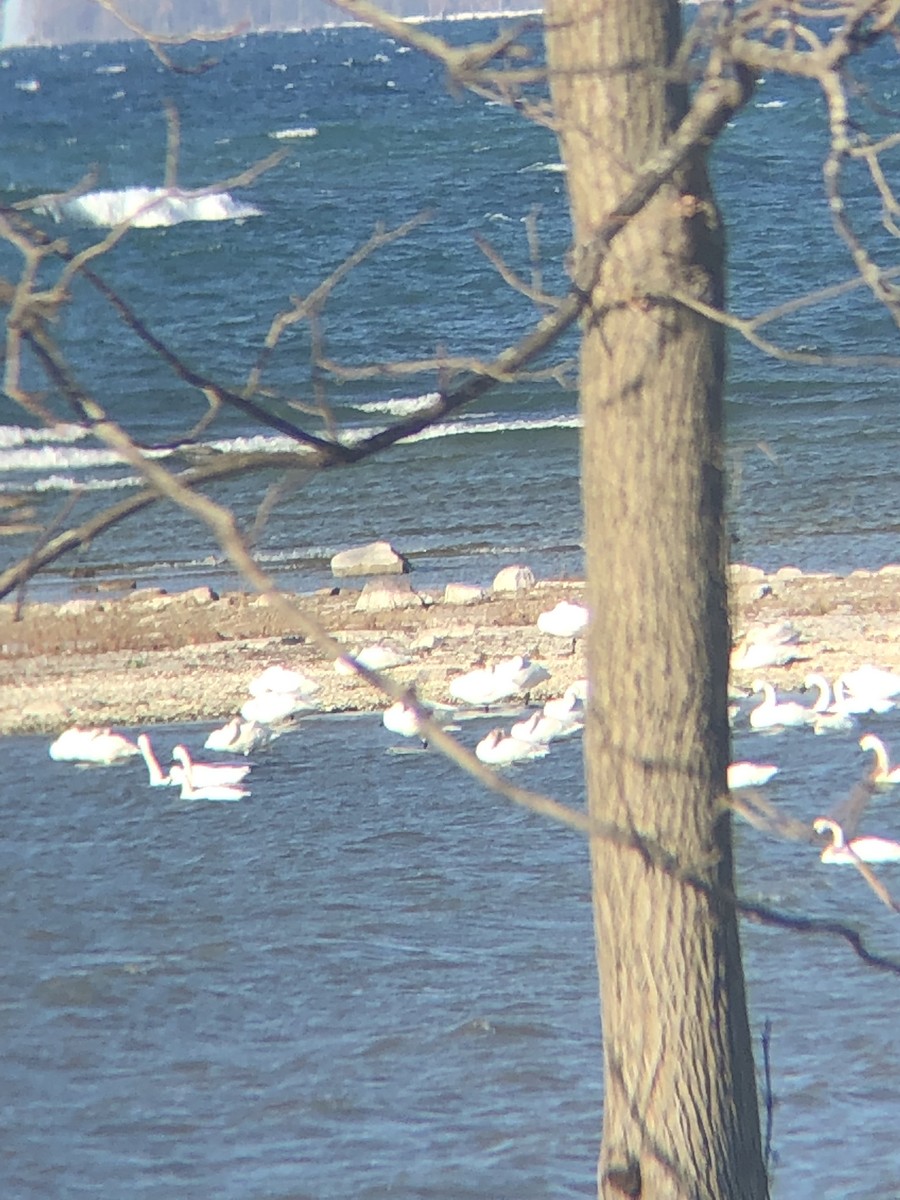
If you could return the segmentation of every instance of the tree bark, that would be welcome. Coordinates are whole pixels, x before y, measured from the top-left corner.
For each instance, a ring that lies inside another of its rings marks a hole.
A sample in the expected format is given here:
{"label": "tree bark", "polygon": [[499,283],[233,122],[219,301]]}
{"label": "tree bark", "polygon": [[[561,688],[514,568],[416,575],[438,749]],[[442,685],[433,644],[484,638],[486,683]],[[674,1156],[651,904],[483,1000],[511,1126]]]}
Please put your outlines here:
{"label": "tree bark", "polygon": [[[588,665],[591,693],[586,749],[589,808],[597,827],[612,826],[646,848],[616,847],[601,836],[592,837],[593,892],[604,1045],[604,1117],[597,1190],[604,1198],[759,1200],[767,1191],[736,914],[715,888],[733,890],[730,817],[722,807],[728,758],[727,683],[729,640],[723,500],[723,338],[721,329],[671,299],[677,291],[722,305],[725,244],[700,152],[615,239],[585,321],[581,350],[582,462],[589,608]],[[576,249],[586,243],[632,182],[635,170],[659,151],[687,108],[687,88],[668,71],[682,34],[676,0],[547,0],[545,34],[554,109],[568,180]],[[683,879],[686,873],[712,886],[712,893]]]}

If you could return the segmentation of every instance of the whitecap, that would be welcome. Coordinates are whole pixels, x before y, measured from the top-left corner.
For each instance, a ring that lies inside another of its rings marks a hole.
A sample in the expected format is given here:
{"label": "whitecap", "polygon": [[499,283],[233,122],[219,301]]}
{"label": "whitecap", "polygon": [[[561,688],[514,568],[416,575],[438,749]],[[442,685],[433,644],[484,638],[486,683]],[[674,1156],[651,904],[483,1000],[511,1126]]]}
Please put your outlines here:
{"label": "whitecap", "polygon": [[393,416],[404,417],[426,410],[437,402],[440,398],[440,393],[428,393],[420,396],[407,398],[399,398],[362,402],[354,406],[359,411],[366,413],[385,413]]}
{"label": "whitecap", "polygon": [[567,169],[566,165],[560,162],[548,162],[539,161],[525,167],[519,168],[517,173],[540,172],[566,173]]}
{"label": "whitecap", "polygon": [[29,490],[40,493],[58,491],[68,492],[75,491],[104,491],[138,487],[143,482],[140,478],[130,476],[104,479],[98,478],[85,478],[55,474],[36,482],[30,486]]}
{"label": "whitecap", "polygon": [[126,64],[112,64],[95,68],[94,73],[100,75],[112,75],[124,73],[127,69]]}
{"label": "whitecap", "polygon": [[39,91],[41,87],[40,81],[34,78],[16,81],[14,85],[16,89],[28,93],[35,93]]}
{"label": "whitecap", "polygon": [[783,100],[774,100],[770,101],[760,102],[754,106],[758,109],[779,109],[786,106],[787,102]]}
{"label": "whitecap", "polygon": [[318,129],[315,127],[290,127],[288,128],[272,131],[268,135],[270,138],[283,140],[311,138],[318,135]]}
{"label": "whitecap", "polygon": [[95,191],[67,200],[50,199],[34,209],[59,221],[66,218],[101,227],[113,227],[127,220],[135,227],[146,228],[171,226],[187,221],[214,221],[235,220],[262,215],[262,210],[255,206],[234,200],[228,192],[194,192],[176,188],[129,187],[124,189]]}
{"label": "whitecap", "polygon": [[72,443],[88,436],[89,431],[82,426],[70,422],[49,427],[33,428],[14,426],[0,426],[0,450],[35,443],[54,442]]}

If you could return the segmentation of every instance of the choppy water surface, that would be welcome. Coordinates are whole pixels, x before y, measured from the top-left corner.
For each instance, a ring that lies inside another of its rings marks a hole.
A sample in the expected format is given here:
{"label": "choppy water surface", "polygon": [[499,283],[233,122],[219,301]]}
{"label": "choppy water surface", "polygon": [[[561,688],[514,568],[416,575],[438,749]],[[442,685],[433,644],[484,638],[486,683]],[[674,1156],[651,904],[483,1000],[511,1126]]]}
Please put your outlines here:
{"label": "choppy water surface", "polygon": [[[312,718],[258,757],[251,798],[238,804],[184,804],[147,787],[137,766],[85,771],[49,762],[44,739],[5,739],[0,772],[4,1149],[0,1182],[3,1200],[132,1196],[147,1200],[270,1197],[536,1198],[593,1195],[602,1075],[586,854],[578,839],[484,794],[434,753],[394,756],[376,718]],[[551,136],[499,108],[445,94],[433,66],[366,29],[251,38],[223,46],[220,70],[175,80],[138,44],[7,52],[0,56],[0,191],[9,202],[71,186],[97,161],[106,192],[159,186],[164,160],[163,96],[174,94],[182,116],[183,188],[226,178],[283,144],[293,149],[286,163],[231,199],[262,210],[243,219],[179,204],[178,222],[134,230],[103,264],[103,273],[189,363],[232,385],[245,380],[273,315],[321,280],[382,220],[392,225],[434,206],[433,222],[359,271],[328,309],[329,353],[348,362],[451,351],[490,355],[528,328],[535,316],[473,247],[473,234],[485,235],[517,270],[529,269],[522,220],[538,206],[549,288],[565,286],[556,263],[568,242],[563,176]],[[261,559],[285,583],[302,589],[326,583],[328,556],[352,542],[390,536],[413,561],[419,582],[490,579],[497,567],[524,558],[544,577],[582,571],[576,396],[552,384],[505,386],[427,436],[352,471],[296,481],[257,542]],[[771,363],[734,342],[727,390],[734,557],[760,563],[842,571],[896,560],[900,450],[894,375],[870,367],[846,372]],[[846,1200],[900,1194],[895,978],[863,968],[842,943],[747,924],[745,941],[754,1034],[772,1019],[777,1198]],[[715,153],[716,182],[730,231],[733,307],[746,314],[848,274],[818,197],[821,108],[803,85],[767,83]],[[205,409],[86,295],[55,332],[95,393],[139,437],[158,444],[180,438]],[[128,493],[130,472],[79,429],[42,431],[0,399],[0,487],[28,495],[46,520],[74,499],[73,521]],[[815,854],[738,827],[743,892],[785,910],[859,922],[874,949],[900,957],[897,920],[848,871],[821,867]],[[163,583],[234,583],[208,536],[167,507],[97,538],[74,562],[79,568]],[[808,820],[843,796],[863,768],[855,736],[787,735],[737,738],[735,755],[778,762],[773,799]],[[779,333],[793,346],[885,351],[895,335],[877,311],[864,305],[799,313]],[[423,402],[435,379],[409,387],[384,383],[335,386],[329,395],[341,426],[354,437]],[[579,745],[572,741],[518,774],[530,785],[577,805],[583,790]],[[284,340],[268,381],[293,398],[309,399],[307,343],[297,329]],[[208,454],[284,447],[231,412],[202,436]],[[99,236],[97,200],[47,226],[80,247]],[[866,818],[868,831],[900,836],[898,799],[885,795]],[[258,497],[246,481],[219,489],[249,527]],[[71,591],[70,559],[30,593]],[[199,729],[158,729],[157,742],[202,744]],[[878,103],[896,107],[896,78],[875,74]],[[900,721],[888,715],[872,722],[900,750]],[[1,565],[27,551],[28,538],[6,538]],[[900,892],[900,870],[886,867],[883,875]]]}
{"label": "choppy water surface", "polygon": [[[172,96],[181,116],[181,189],[225,181],[279,147],[290,150],[285,162],[227,198],[178,196],[151,227],[136,229],[102,261],[102,274],[186,363],[233,387],[247,380],[273,316],[319,283],[382,222],[393,227],[430,208],[433,220],[367,261],[332,294],[324,324],[329,356],[349,364],[449,353],[490,357],[532,327],[537,314],[474,246],[480,235],[521,274],[531,270],[523,222],[538,212],[545,289],[565,289],[561,260],[570,238],[559,152],[549,131],[474,97],[448,95],[435,65],[369,29],[344,29],[240,38],[211,48],[222,65],[199,76],[170,76],[140,43],[6,51],[0,57],[0,196],[11,202],[72,187],[94,162],[101,165],[98,186],[90,197],[46,207],[46,227],[77,247],[94,242],[121,206],[160,187],[165,152],[163,101]],[[542,576],[582,572],[576,395],[555,383],[524,382],[503,387],[421,439],[362,468],[299,482],[257,540],[262,559],[284,582],[302,589],[320,585],[328,557],[343,546],[375,537],[395,538],[427,584],[461,577],[487,583],[498,565],[525,556]],[[900,449],[893,371],[864,365],[845,371],[775,362],[733,340],[728,388],[730,490],[735,557],[771,568],[786,564],[843,572],[896,559]],[[747,315],[848,276],[850,263],[834,238],[821,192],[822,107],[806,84],[768,79],[716,149],[713,172],[729,231],[732,307]],[[207,407],[108,312],[89,288],[78,289],[79,303],[55,330],[78,373],[138,439],[157,445],[184,438]],[[10,403],[0,400],[0,485],[31,496],[46,520],[77,496],[70,520],[82,519],[133,488],[131,472],[82,431],[41,432]],[[221,554],[206,532],[161,505],[134,525],[117,527],[50,572],[39,586],[55,594],[69,590],[72,566],[172,585],[207,576]],[[891,350],[897,333],[859,289],[840,304],[800,310],[766,330],[788,348],[881,353]],[[327,396],[346,437],[359,437],[427,398],[439,381],[429,374],[415,380],[333,383]],[[308,334],[297,325],[286,332],[263,381],[291,400],[311,401]],[[291,444],[229,411],[201,438],[206,453],[285,449]],[[871,130],[896,101],[896,79],[885,63],[865,79],[875,103],[863,115]],[[260,490],[245,480],[218,489],[250,527]],[[893,252],[871,204],[853,215],[879,252]],[[492,21],[443,27],[453,40],[491,36]],[[23,554],[30,541],[4,538],[3,559]],[[279,415],[299,420],[297,411],[276,403]],[[863,182],[848,168],[851,197]],[[1,247],[5,270],[19,267]]]}
{"label": "choppy water surface", "polygon": [[[4,1196],[241,1197],[528,1197],[592,1195],[601,1103],[601,1066],[586,854],[578,838],[483,793],[436,753],[390,754],[394,740],[374,717],[314,717],[256,757],[250,798],[235,804],[185,803],[147,785],[143,765],[84,770],[48,760],[44,738],[5,741],[0,886],[6,933],[0,997],[4,1036]],[[900,1185],[897,1119],[896,978],[865,970],[841,942],[747,925],[745,943],[754,1031],[772,1020],[777,1197],[890,1196]],[[738,843],[744,894],[787,911],[848,919],[862,926],[874,949],[900,957],[898,919],[880,907],[851,871],[819,865],[817,854],[741,828]],[[853,735],[826,738],[795,732],[776,736],[740,734],[736,754],[782,764],[770,794],[790,812],[808,819],[843,795],[864,766]],[[573,804],[582,800],[580,745],[574,739],[516,773],[517,778]],[[869,832],[900,831],[897,800],[886,796],[867,817]],[[161,752],[182,737],[198,749],[205,729],[168,727],[152,734]],[[872,726],[900,744],[900,721],[888,715]],[[475,720],[461,731],[472,745],[488,726]],[[883,875],[900,892],[900,869],[886,867]]]}

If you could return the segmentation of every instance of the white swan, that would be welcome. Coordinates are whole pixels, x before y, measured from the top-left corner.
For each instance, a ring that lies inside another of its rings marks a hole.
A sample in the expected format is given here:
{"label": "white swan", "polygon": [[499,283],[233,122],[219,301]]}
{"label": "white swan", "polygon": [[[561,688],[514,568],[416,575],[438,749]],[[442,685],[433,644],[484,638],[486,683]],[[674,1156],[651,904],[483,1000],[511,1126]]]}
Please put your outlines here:
{"label": "white swan", "polygon": [[832,819],[819,817],[812,824],[817,833],[831,832],[833,842],[823,850],[820,856],[822,862],[836,864],[852,864],[858,861],[873,863],[900,861],[900,842],[873,836],[865,836],[854,838],[847,842],[841,826]]}
{"label": "white swan", "polygon": [[184,800],[231,801],[238,801],[251,794],[249,789],[236,785],[217,783],[199,786],[191,782],[186,774],[181,785],[180,798]]}
{"label": "white swan", "polygon": [[749,787],[757,787],[765,785],[778,771],[778,766],[771,764],[762,764],[746,761],[737,761],[728,765],[727,772],[727,786],[731,790]]}
{"label": "white swan", "polygon": [[282,724],[289,721],[296,714],[313,710],[316,706],[311,700],[291,692],[271,691],[252,696],[240,708],[240,715],[246,722],[269,726]]}
{"label": "white swan", "polygon": [[537,711],[528,718],[513,724],[510,730],[510,736],[514,739],[531,744],[547,744],[553,740],[566,738],[581,730],[583,726],[580,721],[574,720],[566,722],[548,716],[542,711]]}
{"label": "white swan", "polygon": [[181,767],[180,772],[174,765],[169,773],[173,782],[183,784],[186,779],[193,788],[220,784],[233,785],[240,784],[250,772],[252,764],[217,764],[193,762],[185,745],[178,744],[173,748],[172,756]]}
{"label": "white swan", "polygon": [[259,675],[254,678],[248,686],[248,692],[253,698],[269,693],[291,694],[300,697],[311,698],[318,690],[318,683],[299,672],[277,664],[267,668]]}
{"label": "white swan", "polygon": [[733,648],[730,657],[730,664],[733,669],[750,670],[758,670],[767,667],[785,665],[793,661],[798,657],[796,646],[800,639],[799,631],[788,621],[777,624],[751,626]]}
{"label": "white swan", "polygon": [[842,732],[852,729],[855,722],[851,714],[834,706],[831,687],[826,677],[819,673],[809,673],[803,682],[806,688],[817,688],[818,695],[812,707],[814,733],[820,735],[831,732]]}
{"label": "white swan", "polygon": [[488,733],[476,746],[475,753],[479,760],[490,765],[506,765],[545,756],[548,752],[548,746],[544,743],[529,744],[506,735],[502,729],[496,728]]}
{"label": "white swan", "polygon": [[875,754],[876,764],[870,776],[872,782],[880,784],[900,784],[900,765],[891,767],[888,751],[882,740],[874,734],[869,733],[862,736],[859,741],[860,746],[865,752],[870,750]]}
{"label": "white swan", "polygon": [[757,679],[753,684],[754,693],[762,692],[764,697],[762,702],[750,712],[749,721],[751,727],[758,730],[762,729],[805,726],[811,724],[814,718],[811,709],[794,701],[778,703],[773,685]]}
{"label": "white swan", "polygon": [[209,734],[204,744],[204,748],[217,751],[248,754],[254,750],[267,744],[279,735],[278,731],[254,721],[244,721],[239,715],[234,717],[223,726]]}
{"label": "white swan", "polygon": [[524,655],[516,655],[496,664],[493,671],[500,677],[505,677],[515,684],[516,693],[527,693],[534,687],[550,678],[550,673],[539,663],[534,662]]}
{"label": "white swan", "polygon": [[491,668],[477,668],[451,679],[448,690],[453,699],[476,708],[486,708],[516,694],[518,690],[516,682],[511,677],[498,674]]}
{"label": "white swan", "polygon": [[83,728],[76,726],[66,730],[51,743],[48,751],[50,758],[59,761],[79,762],[101,765],[109,765],[141,754],[138,746],[123,735],[112,732],[109,727],[99,728]]}
{"label": "white swan", "polygon": [[865,664],[857,669],[843,673],[838,680],[850,694],[857,697],[869,697],[886,700],[900,697],[900,674],[869,664]]}
{"label": "white swan", "polygon": [[585,718],[585,709],[587,693],[587,679],[579,679],[567,687],[562,697],[553,698],[545,702],[543,709],[544,715],[552,719],[567,722],[582,724]]}
{"label": "white swan", "polygon": [[848,691],[842,676],[835,683],[835,697],[834,706],[835,710],[848,714],[866,714],[872,712],[881,714],[891,711],[895,706],[893,699],[869,693],[854,694]]}
{"label": "white swan", "polygon": [[562,600],[553,609],[542,612],[538,615],[536,624],[539,631],[552,636],[573,640],[585,631],[589,620],[588,609],[583,605]]}
{"label": "white swan", "polygon": [[150,787],[169,786],[176,781],[172,778],[171,772],[164,774],[154,751],[148,735],[141,733],[137,739],[137,745],[148,769]]}

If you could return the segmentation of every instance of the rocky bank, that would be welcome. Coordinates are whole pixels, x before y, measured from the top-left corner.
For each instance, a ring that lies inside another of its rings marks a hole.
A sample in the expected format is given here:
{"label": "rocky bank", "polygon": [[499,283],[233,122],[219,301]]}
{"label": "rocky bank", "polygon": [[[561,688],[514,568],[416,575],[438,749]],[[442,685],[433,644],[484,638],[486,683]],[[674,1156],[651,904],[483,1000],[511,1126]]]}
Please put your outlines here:
{"label": "rocky bank", "polygon": [[[247,683],[268,665],[279,663],[299,669],[319,681],[322,707],[329,711],[365,711],[384,707],[384,698],[360,678],[341,675],[280,615],[262,599],[240,593],[217,596],[206,587],[175,595],[147,590],[80,599],[60,605],[0,603],[0,733],[38,732],[52,734],[74,723],[128,726],[227,718],[245,700]],[[397,681],[416,685],[422,697],[446,701],[449,678],[481,658],[489,662],[523,652],[545,664],[552,679],[534,692],[536,701],[558,693],[584,673],[583,645],[539,633],[537,615],[562,600],[583,601],[583,583],[552,580],[514,594],[489,594],[474,604],[446,604],[441,593],[419,593],[414,607],[373,612],[357,611],[358,587],[296,598],[300,604],[352,652],[376,642],[388,642],[409,656],[410,662],[390,672]],[[858,571],[849,576],[812,575],[786,568],[769,577],[749,567],[732,567],[733,627],[737,639],[750,624],[791,620],[800,634],[794,663],[763,672],[779,688],[798,687],[808,671],[822,671],[830,678],[865,661],[900,671],[900,564],[874,572]],[[733,684],[748,689],[756,672],[735,672]]]}

